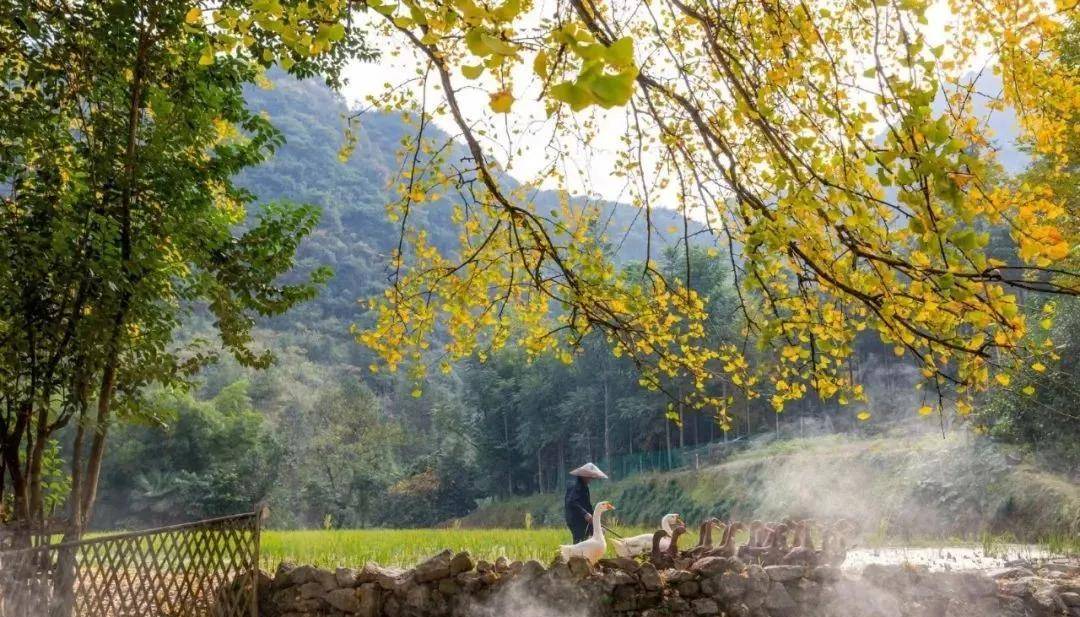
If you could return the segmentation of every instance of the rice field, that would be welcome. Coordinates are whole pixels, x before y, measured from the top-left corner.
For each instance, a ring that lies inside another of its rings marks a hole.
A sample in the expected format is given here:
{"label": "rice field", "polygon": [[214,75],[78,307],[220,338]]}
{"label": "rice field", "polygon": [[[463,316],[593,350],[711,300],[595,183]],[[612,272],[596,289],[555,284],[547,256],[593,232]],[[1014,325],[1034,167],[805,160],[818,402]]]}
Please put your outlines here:
{"label": "rice field", "polygon": [[[536,559],[546,564],[555,557],[559,545],[571,542],[569,532],[562,528],[508,529],[451,529],[376,529],[263,531],[260,551],[262,568],[272,571],[282,561],[333,568],[339,566],[358,567],[371,560],[382,565],[410,566],[444,549],[456,551],[466,550],[475,558],[493,561],[501,555],[513,560]],[[620,533],[640,533],[644,530],[619,528]]]}
{"label": "rice field", "polygon": [[[359,567],[370,561],[389,566],[411,566],[445,549],[456,551],[467,550],[475,558],[493,561],[501,555],[513,560],[535,559],[548,564],[555,556],[559,545],[570,542],[569,532],[562,528],[503,529],[442,529],[374,529],[263,531],[261,546],[261,568],[272,572],[282,560],[331,568],[340,566]],[[866,554],[851,562],[877,562],[893,552],[922,550],[937,554],[946,546],[951,552],[976,550],[986,557],[1013,554],[1031,556],[1040,553],[1059,555],[1080,555],[1076,545],[1055,545],[1043,542],[1036,545],[1022,546],[1003,540],[995,545],[1004,550],[991,550],[984,541],[980,543],[953,538],[917,542],[882,539],[878,542],[857,542],[863,546],[853,553]],[[618,526],[619,534],[631,535],[652,530]],[[697,534],[692,531],[685,536],[685,547],[697,543]],[[739,543],[745,541],[745,533],[735,536]],[[614,556],[610,543],[607,554]]]}

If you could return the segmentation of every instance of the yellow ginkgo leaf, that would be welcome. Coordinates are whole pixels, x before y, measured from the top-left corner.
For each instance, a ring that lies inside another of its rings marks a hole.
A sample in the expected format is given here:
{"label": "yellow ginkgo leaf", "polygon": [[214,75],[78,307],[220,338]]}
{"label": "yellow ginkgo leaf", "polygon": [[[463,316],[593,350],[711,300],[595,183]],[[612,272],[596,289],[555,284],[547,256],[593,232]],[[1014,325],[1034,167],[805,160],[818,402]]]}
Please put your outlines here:
{"label": "yellow ginkgo leaf", "polygon": [[422,395],[422,391],[420,388],[416,388],[412,390],[411,395],[415,398],[420,398]]}
{"label": "yellow ginkgo leaf", "polygon": [[1034,395],[1035,391],[1036,391],[1034,387],[1030,385],[1026,386],[1022,389],[1023,393],[1029,396]]}
{"label": "yellow ginkgo leaf", "polygon": [[925,416],[933,413],[933,408],[927,405],[923,405],[918,410],[918,414],[921,416]]}
{"label": "yellow ginkgo leaf", "polygon": [[859,412],[856,416],[858,420],[863,421],[869,420],[871,416],[870,412],[864,410],[864,411]]}
{"label": "yellow ginkgo leaf", "polygon": [[202,14],[202,10],[197,6],[192,8],[185,14],[185,22],[189,24],[194,24],[200,21]]}
{"label": "yellow ginkgo leaf", "polygon": [[1046,366],[1040,362],[1036,362],[1031,365],[1031,368],[1035,371],[1041,373],[1046,370]]}
{"label": "yellow ginkgo leaf", "polygon": [[998,373],[995,377],[996,381],[1003,386],[1008,386],[1011,380],[1010,375],[1003,373]]}
{"label": "yellow ginkgo leaf", "polygon": [[507,113],[509,112],[514,101],[513,95],[508,90],[502,90],[498,92],[490,95],[490,108],[497,113]]}

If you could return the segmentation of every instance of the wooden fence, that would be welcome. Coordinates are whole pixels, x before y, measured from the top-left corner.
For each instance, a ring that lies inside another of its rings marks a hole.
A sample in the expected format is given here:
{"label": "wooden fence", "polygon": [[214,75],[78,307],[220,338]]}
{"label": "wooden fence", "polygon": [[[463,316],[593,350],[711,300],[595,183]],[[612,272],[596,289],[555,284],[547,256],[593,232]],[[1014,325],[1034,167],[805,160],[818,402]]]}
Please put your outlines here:
{"label": "wooden fence", "polygon": [[79,541],[49,544],[18,550],[0,550],[0,617],[258,617],[257,584],[261,522],[266,511],[261,509],[254,512],[143,531],[95,537]]}

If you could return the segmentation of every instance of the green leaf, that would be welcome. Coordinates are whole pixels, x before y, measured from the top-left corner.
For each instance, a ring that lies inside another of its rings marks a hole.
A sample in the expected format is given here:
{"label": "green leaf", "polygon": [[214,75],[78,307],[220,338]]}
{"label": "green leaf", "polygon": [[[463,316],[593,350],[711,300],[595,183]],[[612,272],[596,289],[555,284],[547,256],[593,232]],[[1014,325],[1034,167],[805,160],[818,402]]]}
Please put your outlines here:
{"label": "green leaf", "polygon": [[464,65],[460,68],[462,73],[467,79],[474,80],[480,77],[484,71],[483,65]]}
{"label": "green leaf", "polygon": [[597,75],[590,80],[589,91],[601,106],[608,108],[625,104],[632,97],[635,76],[631,73],[622,73],[617,75]]}
{"label": "green leaf", "polygon": [[563,82],[556,85],[551,88],[551,94],[554,99],[569,104],[574,111],[578,111],[586,107],[595,101],[589,91],[572,82]]}
{"label": "green leaf", "polygon": [[626,68],[634,65],[634,52],[633,39],[630,37],[622,37],[609,46],[605,52],[605,56],[609,64],[617,68]]}

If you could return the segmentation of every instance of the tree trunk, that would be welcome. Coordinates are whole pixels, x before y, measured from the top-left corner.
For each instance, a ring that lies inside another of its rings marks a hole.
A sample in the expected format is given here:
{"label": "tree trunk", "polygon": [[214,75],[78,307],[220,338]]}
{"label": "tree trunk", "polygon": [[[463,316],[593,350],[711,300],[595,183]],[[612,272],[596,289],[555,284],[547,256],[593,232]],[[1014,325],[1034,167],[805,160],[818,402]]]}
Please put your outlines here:
{"label": "tree trunk", "polygon": [[671,423],[670,419],[665,418],[665,434],[666,452],[667,466],[669,470],[672,464],[671,441],[670,427]]}
{"label": "tree trunk", "polygon": [[504,433],[504,445],[506,457],[507,485],[506,489],[508,496],[513,494],[512,456],[512,453],[509,434],[508,420],[508,416],[504,408],[502,414]]}
{"label": "tree trunk", "polygon": [[92,509],[100,476],[100,471],[104,453],[104,447],[109,425],[112,400],[115,386],[117,355],[114,351],[104,369],[98,396],[97,415],[95,421],[95,428],[83,482],[82,501],[80,506],[82,523],[83,528],[89,522],[92,516]]}
{"label": "tree trunk", "polygon": [[536,452],[537,472],[537,486],[538,492],[542,494],[544,490],[542,467],[542,448],[538,448]]}
{"label": "tree trunk", "polygon": [[611,458],[611,451],[610,428],[609,418],[610,408],[610,390],[607,372],[607,363],[604,364],[603,383],[603,453],[605,464],[610,464]]}
{"label": "tree trunk", "polygon": [[566,475],[565,470],[565,461],[564,442],[561,438],[558,440],[557,457],[557,468],[558,478],[557,485],[560,492],[565,489],[565,479]]}

